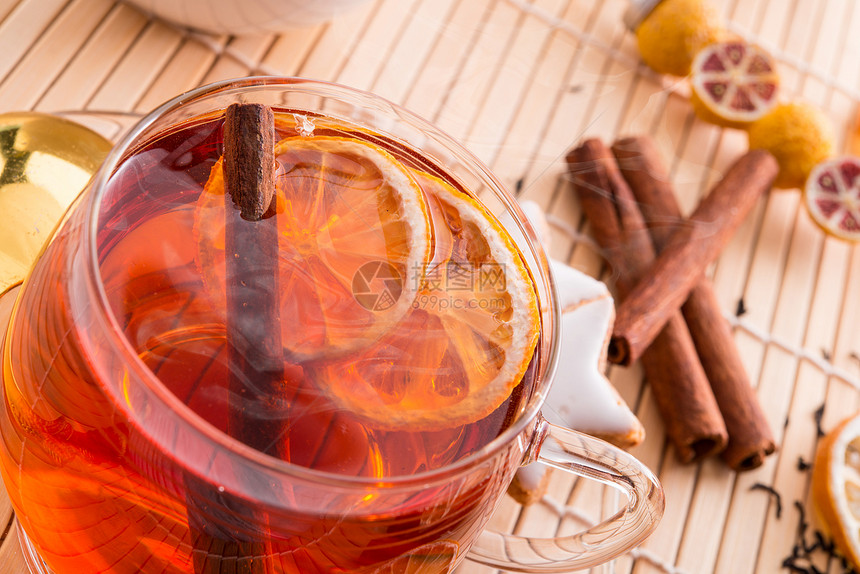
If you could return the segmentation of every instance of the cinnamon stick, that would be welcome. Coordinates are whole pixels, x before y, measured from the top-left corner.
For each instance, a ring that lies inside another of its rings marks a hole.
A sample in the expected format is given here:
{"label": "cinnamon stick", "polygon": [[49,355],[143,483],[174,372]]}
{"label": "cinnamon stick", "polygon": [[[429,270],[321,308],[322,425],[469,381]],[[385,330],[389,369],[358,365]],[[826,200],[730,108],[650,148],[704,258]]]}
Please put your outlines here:
{"label": "cinnamon stick", "polygon": [[[226,111],[223,129],[224,150],[222,167],[225,185],[225,208],[226,318],[229,377],[228,434],[261,452],[276,454],[283,429],[283,416],[276,400],[284,375],[284,361],[280,335],[278,275],[278,232],[272,207],[275,188],[275,127],[272,109],[259,104],[232,104]],[[198,480],[197,487],[189,492],[190,507],[203,511],[189,519],[195,537],[195,571],[208,573],[244,572],[250,574],[269,572],[273,568],[263,530],[266,520],[257,509],[232,492],[216,492]]]}
{"label": "cinnamon stick", "polygon": [[[241,217],[249,221],[260,221],[272,203],[275,190],[275,164],[274,153],[275,139],[274,116],[271,109],[260,104],[233,104],[226,110],[223,131],[224,150],[223,161],[223,169],[226,191],[240,211]],[[240,225],[239,230],[252,229]]]}
{"label": "cinnamon stick", "polygon": [[[766,457],[775,451],[774,438],[736,347],[730,327],[722,314],[719,302],[710,282],[704,275],[700,275],[687,300],[682,307],[682,312],[728,431],[728,442],[720,457],[734,470],[747,470],[759,467]],[[642,136],[617,140],[612,147],[619,168],[637,200],[658,251],[666,245],[673,232],[686,224],[680,209],[656,144],[651,138]]]}
{"label": "cinnamon stick", "polygon": [[618,307],[615,327],[610,344],[609,360],[626,365],[636,360],[651,343],[672,314],[679,309],[708,265],[714,261],[760,197],[770,188],[778,170],[776,160],[766,150],[751,150],[741,157],[702,201],[685,224],[673,234],[647,274],[640,280]]}
{"label": "cinnamon stick", "polygon": [[229,352],[231,401],[228,433],[262,452],[271,452],[283,431],[277,411],[268,416],[265,410],[273,408],[272,398],[282,386],[284,362],[280,331],[278,276],[278,231],[275,217],[263,218],[272,204],[275,187],[275,138],[274,117],[271,108],[258,104],[232,104],[226,111],[224,127],[224,154],[223,165],[226,194],[239,209],[237,218],[228,205],[225,234],[225,246],[227,273],[227,339]]}
{"label": "cinnamon stick", "polygon": [[[644,372],[678,458],[683,462],[692,462],[721,451],[727,442],[727,432],[716,402],[698,358],[689,332],[680,313],[676,311],[641,358]],[[632,193],[618,170],[611,152],[600,140],[592,139],[584,142],[567,155],[568,170],[581,205],[592,227],[592,233],[601,247],[615,274],[615,284],[622,300],[647,272],[655,256],[654,248]]]}

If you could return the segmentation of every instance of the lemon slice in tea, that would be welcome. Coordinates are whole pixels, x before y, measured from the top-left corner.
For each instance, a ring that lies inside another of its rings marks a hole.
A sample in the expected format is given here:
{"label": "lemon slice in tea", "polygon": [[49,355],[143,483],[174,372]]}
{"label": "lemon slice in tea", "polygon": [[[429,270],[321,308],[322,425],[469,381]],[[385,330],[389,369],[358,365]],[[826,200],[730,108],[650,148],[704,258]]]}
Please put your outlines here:
{"label": "lemon slice in tea", "polygon": [[[280,312],[282,342],[290,359],[299,361],[335,355],[368,345],[404,316],[411,307],[430,252],[432,237],[424,194],[410,174],[385,149],[359,140],[341,137],[290,137],[276,144],[276,213],[278,233]],[[225,253],[225,217],[240,217],[225,195],[221,162],[215,165],[197,203],[195,227],[200,267],[216,309],[226,306],[226,289],[242,278],[226,276]]]}
{"label": "lemon slice in tea", "polygon": [[345,360],[320,363],[312,368],[317,382],[336,402],[382,429],[441,430],[478,421],[501,406],[524,376],[535,353],[540,330],[538,303],[533,281],[508,233],[476,200],[434,176],[416,173],[416,177],[427,194],[435,231],[435,251],[410,312],[375,344]]}
{"label": "lemon slice in tea", "polygon": [[706,121],[726,127],[743,128],[762,117],[776,104],[779,82],[775,61],[770,54],[757,46],[738,41],[729,41],[710,45],[701,50],[693,61],[691,79],[691,103],[698,116]]}

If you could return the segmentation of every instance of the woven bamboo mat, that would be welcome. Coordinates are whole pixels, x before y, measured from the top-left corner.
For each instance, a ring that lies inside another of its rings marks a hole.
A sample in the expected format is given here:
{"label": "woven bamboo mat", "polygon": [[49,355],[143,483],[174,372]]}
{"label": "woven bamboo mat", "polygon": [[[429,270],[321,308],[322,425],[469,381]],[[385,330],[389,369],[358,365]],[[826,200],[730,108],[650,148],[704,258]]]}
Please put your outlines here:
{"label": "woven bamboo mat", "polygon": [[[681,205],[688,212],[747,146],[744,133],[712,127],[695,118],[686,97],[686,83],[657,77],[639,64],[635,43],[621,22],[625,0],[375,0],[326,24],[285,33],[237,37],[197,35],[158,21],[114,0],[0,0],[0,110],[145,112],[177,93],[214,80],[253,74],[276,73],[335,81],[378,93],[434,121],[483,159],[509,188],[545,207],[555,223],[551,255],[599,278],[605,273],[603,259],[582,238],[589,233],[564,175],[563,154],[584,136],[654,135],[670,165]],[[825,431],[860,407],[860,249],[824,237],[806,216],[797,191],[774,192],[760,202],[710,272],[723,308],[731,318],[741,299],[747,312],[733,321],[738,346],[781,448],[755,471],[736,475],[717,460],[682,466],[675,459],[639,367],[611,370],[612,380],[646,426],[648,437],[633,453],[659,474],[667,495],[666,515],[657,531],[639,549],[598,570],[607,573],[777,573],[796,541],[800,509],[807,506],[809,474],[798,461],[811,461],[818,438],[815,412],[824,404],[821,426]],[[844,148],[860,99],[860,4],[854,0],[714,0],[733,29],[769,48],[779,59],[785,95],[807,99],[826,110],[838,128],[839,145]],[[618,503],[601,487],[554,473],[547,501],[524,510],[506,498],[493,519],[494,526],[533,535],[573,531]],[[22,574],[14,528],[0,526],[0,574]],[[842,572],[842,565],[821,555],[814,564],[821,572]],[[0,494],[0,525],[12,524],[8,500]],[[494,571],[466,562],[459,574],[486,574]],[[752,485],[769,485],[781,494],[781,512],[774,497]]]}

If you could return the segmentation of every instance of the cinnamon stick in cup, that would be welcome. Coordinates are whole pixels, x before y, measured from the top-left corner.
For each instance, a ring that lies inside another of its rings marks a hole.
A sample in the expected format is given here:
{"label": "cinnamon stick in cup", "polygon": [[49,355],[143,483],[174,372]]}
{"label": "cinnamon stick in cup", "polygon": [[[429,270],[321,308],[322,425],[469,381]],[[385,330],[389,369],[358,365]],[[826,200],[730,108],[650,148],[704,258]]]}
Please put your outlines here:
{"label": "cinnamon stick in cup", "polygon": [[226,219],[225,244],[227,275],[226,297],[227,303],[227,337],[230,367],[230,411],[227,433],[258,450],[271,454],[282,431],[282,422],[278,412],[267,413],[273,416],[255,416],[253,425],[249,423],[248,413],[255,410],[277,408],[273,399],[282,387],[284,358],[281,341],[280,304],[278,285],[278,232],[276,219],[270,211],[275,190],[275,124],[272,110],[260,104],[231,104],[225,113],[223,169],[225,186],[228,215]]}
{"label": "cinnamon stick in cup", "polygon": [[[228,434],[259,451],[275,455],[283,429],[283,418],[275,398],[283,386],[284,360],[280,333],[278,275],[278,232],[272,207],[275,188],[275,125],[272,109],[259,104],[233,104],[226,109],[223,131],[224,149],[222,164],[225,192],[226,333],[229,375]],[[193,538],[195,572],[225,574],[229,572],[262,573],[272,571],[272,559],[267,551],[264,532],[255,532],[254,524],[264,524],[265,520],[245,519],[259,512],[233,493],[219,491],[199,477],[188,477],[188,519]]]}
{"label": "cinnamon stick in cup", "polygon": [[[728,444],[720,456],[733,470],[748,470],[760,466],[766,457],[776,451],[773,435],[737,350],[729,324],[722,315],[718,299],[708,279],[702,274],[681,309],[728,430]],[[657,145],[651,138],[642,136],[620,139],[613,144],[612,149],[621,172],[630,187],[649,228],[656,248],[662,249],[676,230],[686,224],[668,179],[668,172],[663,163]]]}
{"label": "cinnamon stick in cup", "polygon": [[610,344],[609,361],[625,365],[634,362],[651,343],[671,316],[680,308],[708,265],[713,262],[757,201],[770,187],[778,171],[776,160],[766,150],[751,150],[741,157],[702,201],[684,225],[673,234],[647,274],[640,280],[618,307],[615,327]]}
{"label": "cinnamon stick in cup", "polygon": [[[719,452],[726,446],[727,434],[719,409],[696,353],[692,340],[680,312],[675,312],[641,358],[642,366],[678,458],[683,462],[691,462]],[[647,273],[655,255],[645,222],[635,203],[635,198],[617,168],[612,152],[600,140],[592,139],[584,142],[567,156],[569,174],[581,205],[592,227],[592,233],[601,247],[615,274],[615,283],[622,300],[641,277]]]}

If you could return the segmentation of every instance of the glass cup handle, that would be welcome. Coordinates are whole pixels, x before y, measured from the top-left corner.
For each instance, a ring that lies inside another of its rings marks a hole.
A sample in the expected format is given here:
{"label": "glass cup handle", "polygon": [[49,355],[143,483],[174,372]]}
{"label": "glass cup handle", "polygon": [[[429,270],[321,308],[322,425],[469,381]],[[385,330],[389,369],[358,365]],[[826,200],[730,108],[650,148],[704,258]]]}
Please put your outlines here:
{"label": "glass cup handle", "polygon": [[471,549],[468,558],[479,563],[516,572],[536,573],[567,572],[593,567],[606,562],[639,544],[655,529],[663,513],[665,503],[663,491],[657,479],[649,469],[628,453],[593,437],[552,424],[540,417],[533,447],[539,450],[532,459],[562,470],[615,487],[627,495],[627,505],[605,521],[577,534],[552,538],[531,538],[490,531],[484,531]]}

